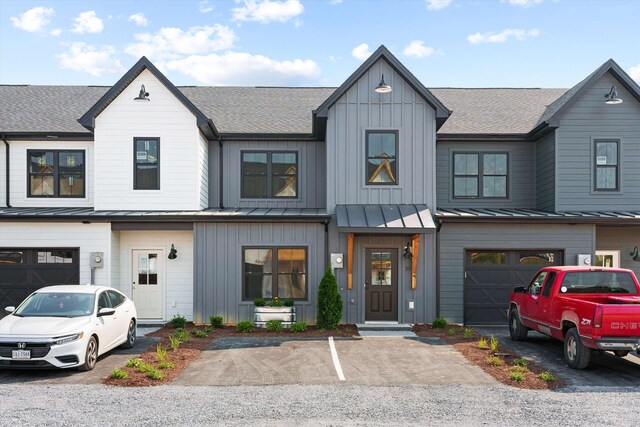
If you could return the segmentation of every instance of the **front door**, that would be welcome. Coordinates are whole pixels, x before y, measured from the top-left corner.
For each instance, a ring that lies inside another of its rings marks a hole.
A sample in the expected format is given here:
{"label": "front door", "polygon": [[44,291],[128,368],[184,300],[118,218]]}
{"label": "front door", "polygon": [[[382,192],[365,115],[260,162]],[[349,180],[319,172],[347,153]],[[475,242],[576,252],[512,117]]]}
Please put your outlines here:
{"label": "front door", "polygon": [[132,299],[136,306],[138,317],[142,319],[162,319],[163,315],[163,289],[164,283],[163,279],[162,256],[162,252],[157,250],[132,250],[132,257],[133,274],[132,281]]}
{"label": "front door", "polygon": [[398,303],[398,285],[397,250],[393,249],[366,249],[365,286],[365,302],[366,306],[365,315],[365,320],[370,321],[398,321],[397,309]]}

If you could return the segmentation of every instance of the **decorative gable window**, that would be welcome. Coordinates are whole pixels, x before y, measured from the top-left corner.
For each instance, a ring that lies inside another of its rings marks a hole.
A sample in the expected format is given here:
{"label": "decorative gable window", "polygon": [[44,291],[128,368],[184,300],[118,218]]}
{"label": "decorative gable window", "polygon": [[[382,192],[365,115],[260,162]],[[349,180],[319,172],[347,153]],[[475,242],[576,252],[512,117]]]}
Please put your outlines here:
{"label": "decorative gable window", "polygon": [[139,190],[160,190],[160,176],[159,159],[160,151],[159,146],[160,142],[159,138],[134,138],[134,189]]}
{"label": "decorative gable window", "polygon": [[507,198],[508,174],[508,153],[453,153],[453,198]]}
{"label": "decorative gable window", "polygon": [[244,151],[241,153],[242,159],[241,171],[242,177],[242,181],[241,198],[296,198],[298,193],[297,188],[297,152],[271,151]]}
{"label": "decorative gable window", "polygon": [[619,140],[595,140],[595,191],[619,191]]}
{"label": "decorative gable window", "polygon": [[27,150],[28,164],[28,197],[49,197],[72,198],[83,198],[85,194],[85,152],[76,150]]}
{"label": "decorative gable window", "polygon": [[366,131],[366,181],[367,185],[398,185],[397,167],[398,159],[398,131],[389,130],[377,131],[379,130]]}

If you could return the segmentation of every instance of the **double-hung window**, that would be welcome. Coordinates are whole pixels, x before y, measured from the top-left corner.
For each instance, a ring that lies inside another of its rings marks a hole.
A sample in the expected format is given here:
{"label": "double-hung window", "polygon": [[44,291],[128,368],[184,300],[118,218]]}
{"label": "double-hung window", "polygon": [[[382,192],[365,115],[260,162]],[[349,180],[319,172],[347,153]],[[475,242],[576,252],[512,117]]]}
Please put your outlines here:
{"label": "double-hung window", "polygon": [[595,140],[595,184],[594,182],[595,191],[616,191],[620,189],[619,184],[619,140]]}
{"label": "double-hung window", "polygon": [[85,194],[85,151],[73,150],[27,150],[28,166],[28,197],[49,197],[72,198],[83,198]]}
{"label": "double-hung window", "polygon": [[243,151],[241,168],[242,180],[241,198],[274,198],[279,199],[296,198],[298,194],[297,183],[298,168],[297,163],[297,153],[284,151]]}
{"label": "double-hung window", "polygon": [[307,299],[307,249],[303,247],[245,247],[243,251],[243,300],[250,300],[258,298]]}
{"label": "double-hung window", "polygon": [[453,153],[453,198],[506,198],[508,195],[508,153]]}
{"label": "double-hung window", "polygon": [[365,132],[366,140],[366,175],[365,177],[367,185],[398,185],[398,131],[390,130],[370,130]]}
{"label": "double-hung window", "polygon": [[134,190],[160,190],[160,169],[159,165],[160,147],[160,142],[159,138],[134,138]]}

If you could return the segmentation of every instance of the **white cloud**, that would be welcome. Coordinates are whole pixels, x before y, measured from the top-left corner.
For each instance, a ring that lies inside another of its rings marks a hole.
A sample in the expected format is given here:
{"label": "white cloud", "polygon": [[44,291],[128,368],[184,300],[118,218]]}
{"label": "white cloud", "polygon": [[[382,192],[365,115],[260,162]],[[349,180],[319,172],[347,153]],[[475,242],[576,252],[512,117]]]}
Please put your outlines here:
{"label": "white cloud", "polygon": [[36,32],[41,30],[50,22],[49,18],[55,14],[54,9],[53,8],[35,7],[21,14],[17,17],[11,17],[10,19],[14,26],[28,32]]}
{"label": "white cloud", "polygon": [[640,83],[640,62],[639,64],[630,68],[629,73],[632,78],[639,83]]}
{"label": "white cloud", "polygon": [[338,4],[343,3],[344,0],[329,0],[329,3],[332,4]]}
{"label": "white cloud", "polygon": [[147,33],[135,34],[134,37],[138,42],[125,47],[125,52],[136,57],[145,56],[158,60],[176,59],[184,55],[195,55],[232,48],[236,38],[235,33],[228,27],[218,24],[211,26],[202,26],[192,27],[185,31],[179,28],[162,28],[155,34]]}
{"label": "white cloud", "polygon": [[181,59],[174,60],[158,64],[160,68],[180,72],[195,79],[200,83],[214,85],[284,85],[288,86],[317,84],[320,74],[320,68],[313,60],[296,59],[287,61],[278,61],[263,56],[240,52],[225,52],[224,54],[194,55]]}
{"label": "white cloud", "polygon": [[543,3],[544,0],[501,0],[501,3],[508,3],[515,6],[518,6],[526,8],[529,7],[539,4]]}
{"label": "white cloud", "polygon": [[115,56],[115,50],[113,46],[103,46],[99,49],[83,42],[76,42],[71,44],[69,51],[62,54],[56,55],[62,68],[85,72],[93,76],[99,76],[106,74],[120,73],[124,71],[124,68],[120,62]]}
{"label": "white cloud", "polygon": [[95,11],[87,11],[79,14],[75,19],[75,25],[72,31],[76,33],[99,33],[103,30],[104,26],[103,21],[97,16]]}
{"label": "white cloud", "polygon": [[406,56],[411,56],[419,58],[426,57],[430,56],[436,53],[435,49],[424,45],[425,42],[420,40],[413,40],[409,45],[404,48],[403,54]]}
{"label": "white cloud", "polygon": [[440,10],[446,8],[451,5],[453,0],[426,0],[427,9],[430,10]]}
{"label": "white cloud", "polygon": [[211,4],[209,0],[200,0],[198,8],[201,13],[208,13],[214,10],[214,6]]}
{"label": "white cloud", "polygon": [[363,43],[353,48],[352,52],[352,56],[363,61],[367,59],[372,53],[369,49],[369,48],[368,44],[364,43]]}
{"label": "white cloud", "polygon": [[514,38],[519,41],[521,41],[540,35],[540,31],[537,29],[526,30],[520,29],[506,29],[499,33],[490,32],[484,33],[477,33],[467,36],[467,40],[472,44],[487,43],[505,43],[510,38]]}
{"label": "white cloud", "polygon": [[128,17],[128,21],[134,22],[137,26],[146,26],[148,25],[148,21],[144,14],[140,12],[141,13],[136,13],[131,15]]}
{"label": "white cloud", "polygon": [[54,28],[48,33],[52,36],[56,37],[61,35],[62,31],[62,29],[58,28]]}
{"label": "white cloud", "polygon": [[232,21],[254,21],[263,23],[276,22],[285,22],[303,13],[304,8],[299,0],[285,0],[281,1],[273,0],[234,0],[244,6],[232,9],[233,14]]}

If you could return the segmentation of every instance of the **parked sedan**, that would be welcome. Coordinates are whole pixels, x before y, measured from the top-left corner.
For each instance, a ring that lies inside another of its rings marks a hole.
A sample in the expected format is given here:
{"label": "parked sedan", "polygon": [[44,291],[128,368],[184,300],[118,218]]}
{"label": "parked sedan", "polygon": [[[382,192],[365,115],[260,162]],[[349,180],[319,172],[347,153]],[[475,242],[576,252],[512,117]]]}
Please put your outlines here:
{"label": "parked sedan", "polygon": [[136,322],[137,316],[134,303],[124,295],[113,288],[89,285],[61,285],[42,288],[30,295],[17,308],[8,306],[5,310],[10,314],[0,320],[0,368],[75,368],[86,371],[94,369],[99,356],[118,346],[132,348],[136,339]]}

